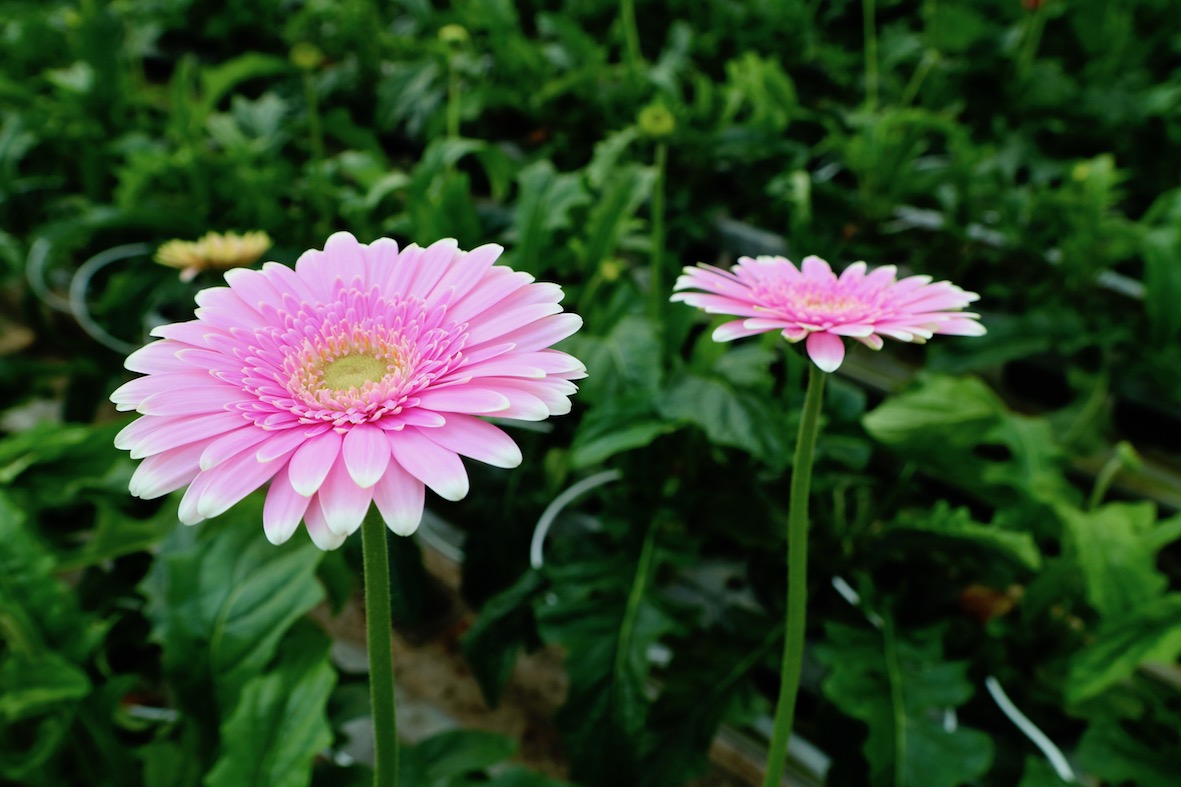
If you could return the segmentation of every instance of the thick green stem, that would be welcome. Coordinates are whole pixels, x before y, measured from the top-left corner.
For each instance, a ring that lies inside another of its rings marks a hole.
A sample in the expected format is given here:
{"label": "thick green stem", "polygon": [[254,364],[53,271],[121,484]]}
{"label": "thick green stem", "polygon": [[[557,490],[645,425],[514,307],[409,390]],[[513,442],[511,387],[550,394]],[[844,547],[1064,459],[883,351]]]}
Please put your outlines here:
{"label": "thick green stem", "polygon": [[821,405],[826,374],[810,363],[808,385],[802,417],[800,422],[790,489],[787,553],[788,584],[786,606],[784,653],[781,666],[781,681],[774,726],[770,746],[764,787],[779,787],[785,766],[787,746],[792,730],[795,705],[802,667],[807,596],[807,559],[808,505],[815,445],[819,430]]}
{"label": "thick green stem", "polygon": [[662,317],[665,304],[669,295],[664,292],[663,277],[663,254],[665,241],[664,232],[665,206],[665,176],[667,165],[667,143],[657,142],[654,166],[656,174],[651,200],[651,254],[650,258],[651,280],[651,316],[658,326],[663,325]]}
{"label": "thick green stem", "polygon": [[375,755],[374,787],[396,787],[398,780],[398,748],[395,712],[394,677],[391,636],[391,612],[389,566],[386,538],[386,526],[381,517],[370,514],[364,520],[362,529],[367,639],[369,663],[371,706],[374,731]]}

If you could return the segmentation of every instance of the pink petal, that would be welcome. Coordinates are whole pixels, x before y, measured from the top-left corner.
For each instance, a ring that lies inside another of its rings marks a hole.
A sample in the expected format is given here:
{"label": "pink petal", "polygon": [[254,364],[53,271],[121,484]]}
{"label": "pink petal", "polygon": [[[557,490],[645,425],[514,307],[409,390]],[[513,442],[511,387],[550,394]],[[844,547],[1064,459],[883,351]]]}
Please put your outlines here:
{"label": "pink petal", "polygon": [[509,408],[510,400],[502,394],[488,389],[457,385],[453,387],[428,389],[419,395],[419,407],[438,412],[457,412],[473,414],[499,413]]}
{"label": "pink petal", "polygon": [[582,317],[571,313],[561,313],[538,320],[518,330],[498,337],[498,341],[515,343],[517,351],[526,352],[547,348],[576,332],[583,324]]}
{"label": "pink petal", "polygon": [[220,412],[211,414],[188,417],[171,417],[143,416],[134,421],[118,433],[114,440],[115,447],[121,450],[129,450],[132,458],[137,459],[199,441],[206,442],[223,433],[242,426],[245,420],[240,413]]}
{"label": "pink petal", "polygon": [[334,431],[330,431],[307,440],[296,450],[290,461],[289,474],[293,488],[301,495],[310,496],[318,490],[339,456],[342,440],[342,436]]}
{"label": "pink petal", "polygon": [[824,332],[813,332],[807,338],[805,346],[810,357],[822,371],[831,373],[841,366],[845,353],[844,343],[840,337]]}
{"label": "pink petal", "polygon": [[304,516],[305,525],[314,544],[319,548],[326,551],[339,548],[347,538],[347,535],[341,535],[333,532],[328,526],[318,496],[312,499],[308,506]]}
{"label": "pink petal", "polygon": [[826,282],[833,281],[835,277],[829,264],[824,260],[816,256],[812,255],[804,258],[801,265],[801,270],[805,278],[813,281]]}
{"label": "pink petal", "polygon": [[374,500],[388,527],[398,535],[407,536],[413,533],[419,526],[424,506],[425,488],[422,482],[417,479],[395,462],[388,466],[385,476],[373,487]]}
{"label": "pink petal", "polygon": [[384,431],[377,427],[365,424],[353,426],[344,437],[342,445],[342,456],[346,467],[356,485],[362,488],[372,487],[384,474],[391,459],[391,449]]}
{"label": "pink petal", "polygon": [[278,545],[287,541],[297,528],[307,509],[311,498],[297,493],[291,485],[286,466],[272,478],[263,511],[263,524],[266,537],[273,544]]}
{"label": "pink petal", "polygon": [[728,342],[736,339],[764,333],[766,329],[760,328],[747,328],[745,318],[724,323],[713,330],[712,337],[714,341],[721,342]]}
{"label": "pink petal", "polygon": [[424,483],[444,499],[456,501],[466,496],[469,486],[466,472],[457,454],[438,445],[427,438],[413,426],[398,433],[391,433],[389,437],[394,457],[402,468]]}
{"label": "pink petal", "polygon": [[516,468],[522,461],[521,451],[514,441],[500,429],[478,418],[461,415],[449,415],[443,427],[420,432],[430,440],[450,451],[500,468]]}
{"label": "pink petal", "polygon": [[129,492],[134,496],[147,500],[156,498],[181,488],[195,479],[199,471],[198,461],[203,449],[203,443],[194,443],[177,449],[156,454],[143,460],[136,469],[129,482]]}
{"label": "pink petal", "polygon": [[339,535],[350,535],[359,527],[369,507],[372,497],[372,490],[359,487],[353,479],[343,462],[338,461],[332,468],[316,495],[322,509],[327,526],[333,532]]}
{"label": "pink petal", "polygon": [[208,470],[267,439],[272,434],[252,424],[248,424],[240,429],[227,433],[210,442],[206,447],[200,458],[200,470]]}
{"label": "pink petal", "polygon": [[176,351],[185,348],[183,344],[173,341],[165,340],[150,343],[130,354],[124,362],[124,367],[130,371],[150,374],[179,371],[191,371],[190,366],[176,358]]}
{"label": "pink petal", "polygon": [[298,426],[292,428],[277,430],[270,430],[268,439],[261,445],[256,454],[256,459],[263,463],[284,459],[314,436],[307,434],[307,430]]}
{"label": "pink petal", "polygon": [[211,470],[202,472],[202,476],[206,478],[205,486],[197,505],[197,512],[206,519],[220,515],[273,477],[280,468],[279,465],[258,463],[252,452],[245,452],[236,457],[219,465]]}

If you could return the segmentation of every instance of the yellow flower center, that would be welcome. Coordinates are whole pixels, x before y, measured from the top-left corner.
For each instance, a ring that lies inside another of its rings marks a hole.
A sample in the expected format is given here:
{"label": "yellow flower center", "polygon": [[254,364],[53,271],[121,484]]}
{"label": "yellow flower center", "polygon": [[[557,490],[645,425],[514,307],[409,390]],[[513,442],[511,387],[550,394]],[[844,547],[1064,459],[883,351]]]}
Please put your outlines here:
{"label": "yellow flower center", "polygon": [[380,381],[390,372],[387,363],[371,355],[357,354],[355,355],[346,355],[330,362],[323,370],[323,379],[326,387],[335,391],[346,391],[353,388],[360,389],[367,383]]}

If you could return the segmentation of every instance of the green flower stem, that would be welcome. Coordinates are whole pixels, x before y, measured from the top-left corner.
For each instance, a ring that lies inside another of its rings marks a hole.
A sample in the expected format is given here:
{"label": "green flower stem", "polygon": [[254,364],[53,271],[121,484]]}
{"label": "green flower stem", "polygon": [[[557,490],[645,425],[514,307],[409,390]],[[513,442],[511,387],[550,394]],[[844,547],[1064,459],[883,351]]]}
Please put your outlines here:
{"label": "green flower stem", "polygon": [[663,277],[663,256],[665,240],[664,222],[665,216],[665,184],[667,164],[667,144],[659,141],[656,146],[654,167],[656,174],[651,197],[651,247],[650,266],[651,306],[652,318],[658,326],[663,325],[662,316],[669,295],[664,292]]}
{"label": "green flower stem", "polygon": [[634,74],[638,69],[642,59],[642,54],[640,50],[639,34],[636,20],[634,0],[620,0],[620,19],[625,37],[626,49],[626,60],[628,70]]}
{"label": "green flower stem", "polygon": [[317,90],[313,76],[310,72],[305,72],[304,77],[305,100],[307,104],[309,137],[313,165],[315,173],[314,180],[314,199],[319,216],[318,229],[320,235],[326,234],[332,223],[331,209],[327,200],[327,187],[324,176],[324,170],[326,157],[318,103]]}
{"label": "green flower stem", "polygon": [[863,19],[864,41],[865,73],[867,107],[870,113],[876,112],[878,103],[878,47],[876,31],[876,17],[875,0],[863,0]]}
{"label": "green flower stem", "polygon": [[386,526],[382,518],[371,514],[367,515],[362,525],[362,541],[371,704],[374,731],[375,757],[374,787],[396,787],[398,780],[398,747],[395,712],[394,677],[391,636],[391,612],[389,562],[386,539]]}
{"label": "green flower stem", "polygon": [[779,787],[784,771],[787,747],[791,732],[802,666],[807,596],[807,555],[808,505],[815,446],[819,429],[823,392],[826,374],[809,362],[809,381],[798,435],[790,489],[787,553],[788,584],[786,606],[786,632],[781,671],[781,683],[769,753],[764,787]]}

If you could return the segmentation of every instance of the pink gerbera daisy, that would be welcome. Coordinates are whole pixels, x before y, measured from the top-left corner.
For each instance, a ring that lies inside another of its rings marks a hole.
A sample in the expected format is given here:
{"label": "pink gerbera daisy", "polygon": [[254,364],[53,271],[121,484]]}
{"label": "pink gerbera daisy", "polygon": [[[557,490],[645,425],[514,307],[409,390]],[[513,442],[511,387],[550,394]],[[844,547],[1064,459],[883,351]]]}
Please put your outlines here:
{"label": "pink gerbera daisy", "polygon": [[161,338],[129,356],[126,368],[147,374],[122,386],[110,398],[121,409],[143,414],[116,436],[116,445],[142,461],[129,483],[132,494],[151,499],[188,485],[179,507],[179,518],[188,525],[218,515],[269,480],[263,517],[266,536],[275,544],[288,540],[302,519],[317,546],[336,549],[358,527],[373,501],[393,532],[409,535],[421,521],[425,485],[449,501],[464,498],[469,486],[460,454],[500,467],[515,467],[523,457],[513,440],[479,415],[531,421],[566,412],[584,367],[577,359],[548,347],[578,330],[581,318],[561,311],[562,289],[494,263],[503,249],[491,244],[464,253],[453,240],[400,250],[390,238],[363,245],[346,232],[328,238],[324,251],[306,251],[293,269],[273,262],[258,270],[234,269],[224,275],[229,286],[200,291],[195,320],[163,326],[152,332]]}
{"label": "pink gerbera daisy", "polygon": [[722,324],[713,333],[714,340],[727,341],[777,329],[790,343],[805,340],[808,355],[825,373],[837,370],[846,354],[842,337],[851,337],[878,351],[883,345],[882,337],[921,343],[937,333],[978,336],[986,333],[977,314],[959,311],[980,297],[948,282],[933,283],[930,276],[913,276],[897,281],[895,266],[883,266],[868,272],[865,262],[853,262],[837,278],[826,261],[814,256],[805,257],[800,269],[783,257],[761,256],[757,258],[742,257],[730,272],[708,265],[685,268],[674,289],[703,292],[677,292],[671,298],[713,313],[733,315],[742,318]]}

